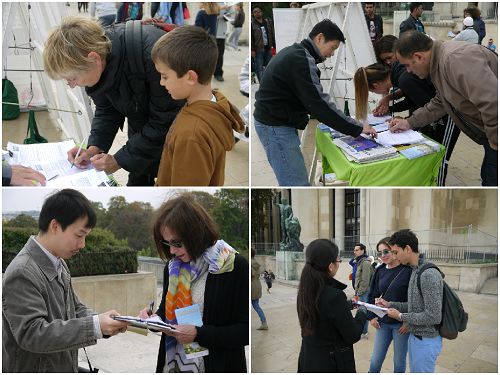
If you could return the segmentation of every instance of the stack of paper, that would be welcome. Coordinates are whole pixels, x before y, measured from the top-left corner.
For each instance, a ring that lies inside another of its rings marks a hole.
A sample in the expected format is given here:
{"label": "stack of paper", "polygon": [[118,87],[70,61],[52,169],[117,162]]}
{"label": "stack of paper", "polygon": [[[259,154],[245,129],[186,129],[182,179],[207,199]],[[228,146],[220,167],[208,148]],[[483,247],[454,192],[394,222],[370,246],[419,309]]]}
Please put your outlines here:
{"label": "stack of paper", "polygon": [[424,142],[420,143],[408,148],[399,151],[402,155],[411,160],[419,157],[438,152],[440,150],[440,146],[438,143],[431,140],[425,140]]}
{"label": "stack of paper", "polygon": [[36,144],[16,144],[8,141],[7,148],[13,155],[10,161],[11,164],[22,165],[33,169],[43,174],[46,178],[46,186],[57,187],[84,186],[108,186],[112,183],[105,172],[96,170],[91,166],[86,169],[81,169],[71,165],[67,158],[67,152],[76,145],[73,140],[66,141]]}
{"label": "stack of paper", "polygon": [[367,163],[398,157],[397,151],[394,147],[388,146],[382,146],[380,145],[376,147],[359,151],[356,150],[343,141],[343,138],[333,140],[333,143],[339,147],[343,152],[349,161],[353,161],[359,163]]}
{"label": "stack of paper", "polygon": [[355,138],[351,136],[346,136],[341,138],[341,141],[345,143],[356,151],[361,151],[377,147],[378,145],[377,143],[370,139],[366,138],[362,136],[359,136]]}
{"label": "stack of paper", "polygon": [[162,331],[175,331],[174,327],[164,322],[157,316],[151,317],[146,319],[142,319],[137,317],[127,316],[111,316],[115,320],[127,322],[130,325],[135,327],[144,328]]}
{"label": "stack of paper", "polygon": [[420,133],[410,129],[399,133],[393,133],[390,131],[385,131],[378,134],[377,138],[377,142],[384,146],[392,146],[406,144],[414,144],[423,142],[425,139]]}

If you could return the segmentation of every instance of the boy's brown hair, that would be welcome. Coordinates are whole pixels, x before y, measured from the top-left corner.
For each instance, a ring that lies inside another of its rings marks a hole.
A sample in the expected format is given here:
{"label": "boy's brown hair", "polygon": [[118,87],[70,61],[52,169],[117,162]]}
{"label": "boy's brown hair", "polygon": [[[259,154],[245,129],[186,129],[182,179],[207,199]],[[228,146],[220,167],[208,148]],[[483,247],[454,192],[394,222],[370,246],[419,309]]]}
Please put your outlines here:
{"label": "boy's brown hair", "polygon": [[99,22],[88,18],[82,17],[71,16],[63,19],[60,25],[55,28],[50,34],[46,40],[43,53],[44,69],[50,78],[55,80],[63,78],[63,75],[70,73],[75,73],[89,70],[93,59],[88,58],[89,52],[97,52],[104,61],[111,50],[111,42],[105,34],[105,30]]}
{"label": "boy's brown hair", "polygon": [[175,198],[171,198],[160,207],[153,225],[153,236],[159,254],[161,258],[168,261],[174,257],[170,252],[168,246],[163,245],[163,228],[167,227],[178,236],[177,240],[181,241],[192,259],[195,260],[201,256],[206,249],[214,245],[219,238],[219,232],[216,223],[201,204],[197,202],[192,194],[184,193]]}
{"label": "boy's brown hair", "polygon": [[217,45],[213,37],[208,32],[197,26],[182,26],[176,28],[160,38],[155,44],[152,50],[151,54],[153,62],[160,62],[166,65],[176,73],[178,77],[183,77],[190,69],[198,74],[198,82],[203,85],[208,85],[215,70],[218,54]]}

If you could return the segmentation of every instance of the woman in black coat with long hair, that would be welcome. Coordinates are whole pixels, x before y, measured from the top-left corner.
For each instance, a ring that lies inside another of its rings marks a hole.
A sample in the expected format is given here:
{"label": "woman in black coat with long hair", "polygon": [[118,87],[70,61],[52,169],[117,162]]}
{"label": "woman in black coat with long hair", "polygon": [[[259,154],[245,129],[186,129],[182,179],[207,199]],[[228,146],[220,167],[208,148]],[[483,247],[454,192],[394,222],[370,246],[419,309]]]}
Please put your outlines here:
{"label": "woman in black coat with long hair", "polygon": [[339,252],[337,245],[326,239],[319,239],[311,242],[306,250],[306,262],[301,275],[297,300],[297,308],[302,337],[302,343],[298,363],[298,372],[356,372],[353,348],[353,344],[360,340],[361,335],[366,316],[366,307],[359,307],[355,317],[353,319],[351,312],[352,307],[343,291],[347,286],[334,279],[340,263]]}

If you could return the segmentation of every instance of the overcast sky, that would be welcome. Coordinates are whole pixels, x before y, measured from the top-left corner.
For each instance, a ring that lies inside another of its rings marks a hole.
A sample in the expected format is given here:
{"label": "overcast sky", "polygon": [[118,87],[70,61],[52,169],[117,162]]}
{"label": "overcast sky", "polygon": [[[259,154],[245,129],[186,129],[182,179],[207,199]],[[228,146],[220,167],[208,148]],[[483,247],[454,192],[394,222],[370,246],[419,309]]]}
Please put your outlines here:
{"label": "overcast sky", "polygon": [[[125,197],[127,202],[139,201],[146,202],[150,202],[153,207],[157,208],[164,202],[165,198],[177,191],[186,191],[186,189],[158,188],[131,187],[111,188],[91,188],[79,189],[90,201],[101,201],[106,208],[111,197],[120,195]],[[2,189],[2,212],[40,210],[45,199],[49,195],[56,189],[46,188],[23,188],[18,187],[14,188],[6,188]],[[187,190],[205,191],[213,194],[219,189],[215,188],[197,188]]]}

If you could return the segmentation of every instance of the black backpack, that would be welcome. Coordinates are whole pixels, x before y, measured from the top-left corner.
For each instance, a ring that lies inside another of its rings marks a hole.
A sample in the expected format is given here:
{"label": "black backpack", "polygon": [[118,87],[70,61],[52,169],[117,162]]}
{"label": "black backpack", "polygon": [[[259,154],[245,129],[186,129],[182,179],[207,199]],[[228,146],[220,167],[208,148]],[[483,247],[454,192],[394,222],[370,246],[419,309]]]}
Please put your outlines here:
{"label": "black backpack", "polygon": [[125,42],[126,54],[130,69],[130,75],[128,79],[129,84],[136,98],[140,103],[146,94],[146,74],[144,66],[143,51],[142,28],[141,20],[130,20],[126,22],[125,29]]}
{"label": "black backpack", "polygon": [[[455,292],[451,289],[447,283],[443,280],[442,321],[435,327],[438,329],[440,336],[451,340],[456,338],[459,332],[463,332],[466,328],[468,320],[468,314],[464,309],[461,301]],[[438,270],[444,279],[444,275],[436,265],[432,263],[425,263],[417,272],[417,284],[421,297],[422,295],[421,285],[420,282],[421,274],[426,270],[430,268],[434,268]]]}

